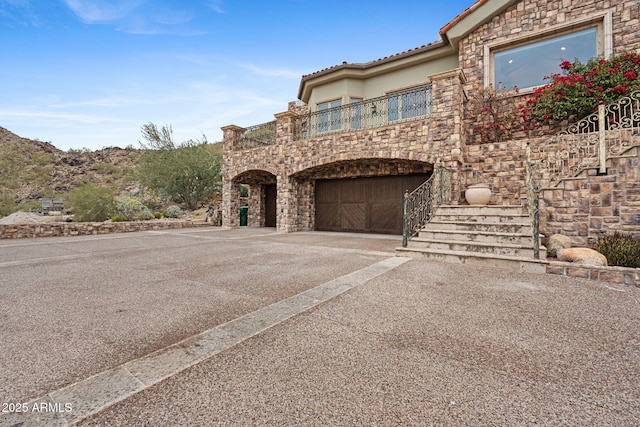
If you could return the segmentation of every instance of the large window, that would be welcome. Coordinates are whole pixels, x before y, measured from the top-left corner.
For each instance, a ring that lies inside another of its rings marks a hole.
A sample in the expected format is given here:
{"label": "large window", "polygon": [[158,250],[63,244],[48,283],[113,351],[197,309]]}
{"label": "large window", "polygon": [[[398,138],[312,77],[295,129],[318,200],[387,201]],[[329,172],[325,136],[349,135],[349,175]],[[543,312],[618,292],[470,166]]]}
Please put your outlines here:
{"label": "large window", "polygon": [[393,96],[393,95],[388,98],[388,118],[389,122],[399,120],[400,118],[407,119],[417,117],[426,116],[429,111],[430,113],[431,101],[430,97],[431,91],[427,92],[426,88],[422,88],[407,92],[400,95]]}
{"label": "large window", "polygon": [[541,38],[537,41],[514,44],[507,46],[498,46],[490,49],[491,62],[492,66],[491,72],[492,78],[488,81],[496,86],[500,85],[507,88],[517,87],[523,89],[539,86],[545,83],[544,77],[560,71],[559,64],[563,61],[567,60],[572,62],[577,59],[584,63],[591,58],[604,54],[600,37],[602,31],[596,23],[594,26],[569,33],[565,32],[549,37]]}
{"label": "large window", "polygon": [[324,132],[342,129],[341,128],[341,111],[339,107],[341,106],[341,99],[333,101],[322,103],[317,106],[320,113],[318,117],[318,132]]}
{"label": "large window", "polygon": [[351,98],[350,103],[351,101],[350,114],[350,128],[356,130],[361,129],[362,125],[362,100],[357,98]]}

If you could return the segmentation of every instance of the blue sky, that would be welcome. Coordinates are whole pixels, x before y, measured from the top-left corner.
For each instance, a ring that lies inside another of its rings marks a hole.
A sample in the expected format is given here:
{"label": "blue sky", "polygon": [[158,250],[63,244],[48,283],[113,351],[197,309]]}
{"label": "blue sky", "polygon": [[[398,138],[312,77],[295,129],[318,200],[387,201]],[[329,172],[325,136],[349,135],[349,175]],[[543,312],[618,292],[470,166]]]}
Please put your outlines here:
{"label": "blue sky", "polygon": [[288,102],[296,99],[301,76],[347,61],[367,62],[436,41],[439,29],[474,2],[470,0],[428,1],[290,0],[0,0],[0,126],[24,137],[49,141],[62,150],[86,148],[94,150],[110,146],[139,146],[140,127],[147,122],[172,125],[176,142],[205,137],[211,142],[222,139],[220,127],[231,124],[245,127],[273,120],[273,114],[286,111]]}

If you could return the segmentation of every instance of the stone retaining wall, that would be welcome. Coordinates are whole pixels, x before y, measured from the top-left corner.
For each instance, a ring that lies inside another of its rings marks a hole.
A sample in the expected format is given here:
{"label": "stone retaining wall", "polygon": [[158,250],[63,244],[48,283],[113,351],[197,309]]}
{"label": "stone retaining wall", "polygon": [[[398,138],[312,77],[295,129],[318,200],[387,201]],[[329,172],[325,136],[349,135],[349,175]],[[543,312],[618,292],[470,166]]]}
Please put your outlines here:
{"label": "stone retaining wall", "polygon": [[195,226],[191,221],[134,221],[130,222],[101,222],[67,223],[27,224],[18,224],[0,225],[0,239],[9,239],[64,236],[92,235],[128,232],[188,228]]}
{"label": "stone retaining wall", "polygon": [[546,270],[546,274],[562,275],[583,278],[601,282],[606,282],[640,287],[640,269],[620,267],[601,267],[581,265],[557,261],[549,261]]}

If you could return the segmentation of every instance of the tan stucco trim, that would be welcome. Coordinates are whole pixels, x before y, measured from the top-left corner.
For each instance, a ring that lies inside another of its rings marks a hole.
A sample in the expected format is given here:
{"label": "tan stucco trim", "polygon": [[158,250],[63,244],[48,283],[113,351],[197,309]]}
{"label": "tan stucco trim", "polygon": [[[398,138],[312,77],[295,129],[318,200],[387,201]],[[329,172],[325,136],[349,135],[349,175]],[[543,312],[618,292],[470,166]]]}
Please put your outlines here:
{"label": "tan stucco trim", "polygon": [[436,74],[429,76],[429,81],[431,82],[444,79],[450,79],[454,77],[458,77],[463,85],[467,80],[464,71],[460,68]]}
{"label": "tan stucco trim", "polygon": [[448,41],[455,50],[457,50],[459,41],[480,26],[487,22],[500,13],[509,6],[517,2],[519,0],[479,0],[451,21],[440,30],[442,38]]}
{"label": "tan stucco trim", "polygon": [[409,68],[418,64],[432,61],[455,53],[448,44],[440,41],[435,43],[375,61],[367,63],[355,63],[357,64],[346,63],[309,75],[303,76],[299,88],[298,97],[302,102],[308,103],[313,88],[327,84],[332,82],[349,78],[362,80],[401,69]]}

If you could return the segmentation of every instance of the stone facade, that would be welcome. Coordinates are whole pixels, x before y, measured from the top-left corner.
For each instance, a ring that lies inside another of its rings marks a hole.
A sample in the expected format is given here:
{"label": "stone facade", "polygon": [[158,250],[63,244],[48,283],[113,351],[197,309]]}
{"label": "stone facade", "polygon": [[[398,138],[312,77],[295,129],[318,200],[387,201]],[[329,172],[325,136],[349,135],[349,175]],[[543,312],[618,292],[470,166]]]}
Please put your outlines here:
{"label": "stone facade", "polygon": [[596,168],[587,169],[575,177],[564,179],[557,186],[542,189],[540,198],[541,216],[541,228],[548,235],[559,233],[572,237],[575,246],[593,246],[599,238],[617,231],[628,233],[640,237],[640,149],[636,147],[622,155],[609,158],[607,162],[607,175],[598,175]]}
{"label": "stone facade", "polygon": [[[277,230],[283,232],[314,229],[314,186],[317,179],[391,175],[431,171],[437,164],[452,170],[453,204],[463,203],[463,193],[468,185],[483,182],[491,183],[493,204],[526,206],[526,143],[561,151],[563,142],[552,136],[530,136],[521,132],[509,141],[479,144],[474,141],[472,120],[465,105],[471,90],[486,83],[488,47],[541,35],[550,29],[564,29],[593,20],[600,22],[605,35],[604,50],[614,54],[640,47],[640,13],[637,1],[609,0],[552,0],[524,0],[509,2],[504,10],[484,21],[459,41],[458,50],[460,68],[424,78],[431,83],[432,103],[431,114],[427,117],[372,129],[323,135],[308,139],[299,138],[296,128],[297,120],[308,112],[307,106],[291,103],[287,111],[276,115],[277,131],[275,144],[241,151],[237,143],[245,129],[235,126],[224,127],[223,208],[223,227],[239,226],[239,184],[248,184],[251,190],[249,226],[264,225],[264,185],[277,183]],[[541,183],[542,232],[547,235],[559,232],[571,235],[576,244],[591,244],[601,235],[614,229],[640,234],[638,194],[639,166],[635,139],[628,150],[617,158],[609,158],[608,176],[596,176],[593,171],[583,171],[583,176],[576,178],[567,172],[560,184],[549,187],[541,175],[535,178]],[[483,7],[479,1],[475,6]]]}
{"label": "stone facade", "polygon": [[459,62],[467,77],[469,87],[484,85],[486,59],[484,54],[485,46],[511,42],[516,38],[521,38],[546,32],[553,28],[567,26],[610,13],[612,26],[603,30],[611,32],[612,54],[630,51],[640,48],[640,36],[637,31],[640,24],[640,9],[636,0],[522,0],[515,3],[461,40],[459,48]]}
{"label": "stone facade", "polygon": [[435,163],[450,168],[457,174],[462,158],[462,111],[464,75],[458,70],[430,77],[432,94],[434,100],[431,117],[361,131],[333,134],[308,139],[298,138],[295,132],[295,119],[307,113],[306,108],[291,103],[287,112],[276,115],[277,127],[276,142],[271,145],[245,150],[235,149],[245,129],[235,126],[224,127],[223,208],[223,227],[239,227],[240,192],[238,184],[248,184],[253,195],[251,205],[258,214],[250,218],[248,226],[260,226],[264,219],[261,210],[264,185],[277,182],[277,230],[283,232],[312,230],[314,225],[313,204],[315,180],[320,179],[392,175],[431,172]]}
{"label": "stone facade", "polygon": [[127,232],[188,228],[193,227],[193,223],[189,221],[133,221],[128,222],[66,223],[28,224],[4,224],[0,225],[0,239],[9,239],[64,236],[93,235]]}

